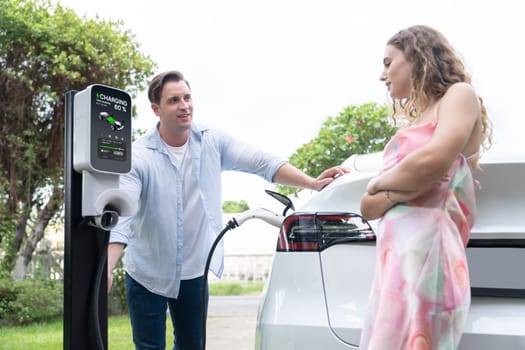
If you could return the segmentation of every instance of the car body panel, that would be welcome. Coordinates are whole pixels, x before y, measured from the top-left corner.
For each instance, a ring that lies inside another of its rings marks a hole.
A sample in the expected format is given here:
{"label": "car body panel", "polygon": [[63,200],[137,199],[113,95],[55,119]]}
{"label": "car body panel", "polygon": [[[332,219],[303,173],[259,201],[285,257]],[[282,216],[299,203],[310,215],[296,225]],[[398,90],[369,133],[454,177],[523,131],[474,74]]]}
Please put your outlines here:
{"label": "car body panel", "polygon": [[259,308],[257,321],[256,344],[256,349],[349,349],[333,333],[330,329],[326,309],[323,287],[321,283],[305,283],[305,281],[320,281],[322,278],[319,267],[319,254],[315,252],[303,252],[292,256],[286,253],[277,252],[274,257],[273,266],[287,266],[287,269],[276,269],[271,272],[271,276],[263,294],[263,299]]}
{"label": "car body panel", "polygon": [[337,245],[321,252],[322,261],[321,266],[323,273],[323,280],[326,298],[326,304],[329,317],[330,326],[335,334],[349,345],[358,345],[366,311],[369,290],[372,282],[375,265],[375,245],[368,243],[350,243],[352,244]]}
{"label": "car body panel", "polygon": [[[366,305],[374,271],[375,259],[375,243],[356,242],[333,245],[319,252],[276,252],[270,276],[259,311],[256,335],[256,349],[299,349],[304,350],[324,348],[331,349],[356,349],[366,314]],[[506,349],[525,349],[525,242],[525,223],[521,219],[525,212],[525,186],[521,183],[525,175],[525,159],[508,159],[486,157],[482,162],[482,169],[474,172],[474,176],[481,184],[481,189],[477,191],[477,214],[467,252],[473,294],[470,310],[459,349],[463,350]],[[382,156],[379,152],[371,155],[357,155],[351,157],[342,164],[353,169],[350,173],[340,177],[320,192],[314,194],[298,209],[302,212],[348,212],[359,213],[359,202],[368,182],[380,169]],[[377,221],[370,221],[372,228],[377,228]]]}

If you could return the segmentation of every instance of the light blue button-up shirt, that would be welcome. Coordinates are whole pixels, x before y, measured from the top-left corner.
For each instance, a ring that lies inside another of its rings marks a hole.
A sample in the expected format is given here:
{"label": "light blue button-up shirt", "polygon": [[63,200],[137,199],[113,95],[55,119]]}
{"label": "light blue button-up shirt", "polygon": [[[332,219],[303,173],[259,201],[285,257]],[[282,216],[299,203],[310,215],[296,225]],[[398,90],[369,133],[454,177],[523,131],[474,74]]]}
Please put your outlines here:
{"label": "light blue button-up shirt", "polygon": [[[120,188],[139,204],[138,212],[133,217],[121,217],[117,225],[111,232],[110,243],[122,243],[126,245],[124,260],[125,269],[133,278],[150,291],[160,295],[172,298],[177,297],[181,278],[183,239],[183,194],[181,174],[171,161],[165,144],[160,137],[158,126],[150,130],[133,144],[132,167],[130,173],[120,176]],[[266,153],[236,139],[220,131],[207,128],[194,123],[191,128],[189,142],[192,164],[192,175],[198,179],[199,191],[202,200],[204,213],[208,223],[208,232],[204,236],[210,248],[218,234],[223,230],[221,188],[221,172],[228,170],[242,171],[258,175],[271,182],[275,174],[287,160]],[[223,247],[222,243],[216,247],[210,267],[211,271],[220,277],[223,269]]]}

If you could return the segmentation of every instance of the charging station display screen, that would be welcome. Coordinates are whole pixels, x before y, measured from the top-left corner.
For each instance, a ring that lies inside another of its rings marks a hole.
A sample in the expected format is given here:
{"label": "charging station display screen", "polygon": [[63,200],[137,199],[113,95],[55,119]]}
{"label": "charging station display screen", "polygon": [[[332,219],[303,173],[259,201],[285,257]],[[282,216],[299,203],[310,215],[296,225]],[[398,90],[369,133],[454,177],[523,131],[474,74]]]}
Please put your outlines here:
{"label": "charging station display screen", "polygon": [[124,173],[130,170],[131,166],[131,155],[129,151],[131,148],[131,99],[128,94],[120,90],[101,85],[93,85],[91,92],[91,127],[92,139],[98,141],[92,143],[91,158],[91,163],[95,169],[114,172]]}
{"label": "charging station display screen", "polygon": [[107,159],[119,161],[126,161],[126,142],[110,139],[98,138],[98,157],[103,159]]}

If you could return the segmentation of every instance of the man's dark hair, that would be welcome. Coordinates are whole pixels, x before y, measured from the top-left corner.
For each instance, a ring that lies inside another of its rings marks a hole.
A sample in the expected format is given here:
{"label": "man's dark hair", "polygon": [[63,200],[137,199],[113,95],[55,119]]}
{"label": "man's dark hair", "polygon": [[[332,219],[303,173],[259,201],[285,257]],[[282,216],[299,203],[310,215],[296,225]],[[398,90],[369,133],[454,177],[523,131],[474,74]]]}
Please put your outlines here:
{"label": "man's dark hair", "polygon": [[184,81],[191,90],[191,88],[187,80],[185,80],[183,74],[178,71],[169,71],[158,74],[151,81],[148,88],[148,97],[151,103],[160,104],[161,93],[163,88],[166,83],[173,81],[175,82]]}

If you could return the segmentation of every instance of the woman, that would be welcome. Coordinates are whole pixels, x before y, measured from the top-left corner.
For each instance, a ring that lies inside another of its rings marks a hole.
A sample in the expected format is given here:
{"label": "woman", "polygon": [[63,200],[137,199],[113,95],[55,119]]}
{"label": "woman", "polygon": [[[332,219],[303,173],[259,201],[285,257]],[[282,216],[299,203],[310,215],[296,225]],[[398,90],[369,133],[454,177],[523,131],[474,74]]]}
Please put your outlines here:
{"label": "woman", "polygon": [[406,349],[457,349],[470,303],[470,285],[465,250],[476,209],[474,187],[471,169],[476,168],[481,151],[491,143],[491,128],[484,105],[470,84],[471,80],[461,60],[441,33],[426,26],[413,26],[397,33],[387,43],[383,60],[384,68],[380,78],[386,85],[392,99],[395,121],[404,120],[407,124],[397,132],[385,148],[383,168],[379,175],[371,180],[361,202],[362,215],[366,220],[381,218],[377,232],[377,247],[376,270],[369,303],[369,312],[361,340],[361,349],[397,350]]}

